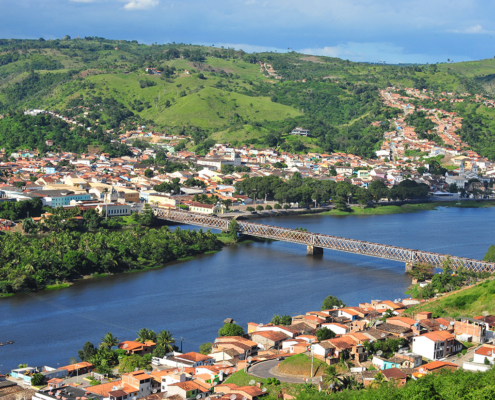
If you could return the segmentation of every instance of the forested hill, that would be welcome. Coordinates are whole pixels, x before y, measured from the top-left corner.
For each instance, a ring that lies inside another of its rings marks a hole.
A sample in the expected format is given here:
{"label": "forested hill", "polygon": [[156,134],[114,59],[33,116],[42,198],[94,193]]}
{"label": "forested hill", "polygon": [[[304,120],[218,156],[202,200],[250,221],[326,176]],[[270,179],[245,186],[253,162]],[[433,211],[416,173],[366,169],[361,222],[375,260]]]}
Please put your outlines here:
{"label": "forested hill", "polygon": [[[169,133],[188,134],[193,137],[196,150],[200,151],[215,142],[245,143],[260,146],[278,146],[283,150],[294,152],[313,150],[326,151],[343,151],[370,157],[379,146],[384,133],[389,127],[388,120],[396,114],[396,110],[384,107],[378,95],[378,89],[393,85],[477,94],[490,90],[490,78],[478,76],[472,69],[456,65],[397,66],[356,63],[329,57],[317,57],[294,53],[249,53],[239,50],[179,44],[145,45],[133,41],[111,40],[95,37],[73,39],[66,37],[60,40],[0,40],[0,114],[12,116],[16,111],[26,108],[38,108],[55,111],[79,121],[92,131],[72,146],[81,148],[89,144],[104,144],[112,140],[107,131],[124,131],[134,124]],[[297,125],[311,130],[311,137],[304,138],[287,135]],[[0,146],[13,150],[14,137],[6,144],[0,136]],[[44,129],[53,136],[63,128],[58,126]],[[26,143],[33,146],[42,141],[43,135]],[[483,73],[490,71],[493,65],[485,63]],[[1,134],[9,135],[4,121]],[[162,75],[154,74],[147,68],[156,68]],[[375,121],[385,122],[378,127],[370,124]]]}

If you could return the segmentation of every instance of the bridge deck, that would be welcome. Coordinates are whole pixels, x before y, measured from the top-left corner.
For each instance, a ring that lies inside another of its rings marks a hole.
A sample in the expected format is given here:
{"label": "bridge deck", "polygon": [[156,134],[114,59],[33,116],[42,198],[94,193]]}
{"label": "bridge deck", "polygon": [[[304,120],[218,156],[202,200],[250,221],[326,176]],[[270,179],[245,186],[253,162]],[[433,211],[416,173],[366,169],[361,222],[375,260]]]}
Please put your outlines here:
{"label": "bridge deck", "polygon": [[[452,269],[465,268],[478,272],[495,272],[495,263],[491,263],[473,259],[423,251],[381,244],[358,240],[302,231],[250,222],[238,221],[238,231],[243,234],[284,241],[333,250],[404,262],[408,264],[427,263],[435,267],[442,267],[445,261],[449,259]],[[213,229],[228,230],[229,220],[225,220],[218,217],[176,210],[155,209],[154,213],[157,217],[174,222],[200,226]]]}

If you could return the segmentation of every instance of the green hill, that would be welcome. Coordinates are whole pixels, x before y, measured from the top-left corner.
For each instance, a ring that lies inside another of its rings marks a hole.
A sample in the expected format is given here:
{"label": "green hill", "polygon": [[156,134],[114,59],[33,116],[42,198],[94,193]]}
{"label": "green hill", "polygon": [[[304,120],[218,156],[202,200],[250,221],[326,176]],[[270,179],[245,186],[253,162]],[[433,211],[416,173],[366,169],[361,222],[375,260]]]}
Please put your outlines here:
{"label": "green hill", "polygon": [[[279,146],[282,150],[301,152],[311,150],[349,152],[369,157],[378,149],[395,111],[384,108],[378,96],[378,89],[396,85],[430,89],[439,93],[443,90],[483,94],[485,84],[479,77],[491,74],[493,61],[481,60],[479,70],[465,63],[444,65],[410,66],[375,65],[351,62],[335,58],[310,56],[297,53],[259,53],[249,54],[239,50],[180,44],[145,45],[132,41],[87,37],[73,40],[34,40],[0,39],[0,114],[26,108],[50,109],[77,119],[94,131],[124,130],[131,124],[140,124],[161,131],[192,134],[197,146],[207,138],[236,144],[247,143],[260,147]],[[483,110],[446,105],[483,122],[465,133],[477,150],[491,147],[491,114]],[[287,134],[298,125],[311,130],[311,138],[298,138]],[[145,73],[149,66],[164,72],[161,76]],[[269,63],[275,72],[270,75],[258,63]],[[385,122],[379,127],[370,126],[375,121]],[[93,140],[98,142],[99,133]]]}
{"label": "green hill", "polygon": [[489,59],[474,61],[446,64],[442,64],[439,68],[443,71],[453,73],[474,79],[488,92],[493,96],[495,93],[495,58]]}
{"label": "green hill", "polygon": [[431,311],[434,317],[450,316],[453,317],[461,316],[472,317],[480,315],[485,312],[491,315],[495,315],[495,280],[488,280],[471,288],[463,290],[457,293],[447,295],[436,300],[431,301],[427,304],[415,306],[407,310],[407,315],[414,315],[418,312],[423,311]]}

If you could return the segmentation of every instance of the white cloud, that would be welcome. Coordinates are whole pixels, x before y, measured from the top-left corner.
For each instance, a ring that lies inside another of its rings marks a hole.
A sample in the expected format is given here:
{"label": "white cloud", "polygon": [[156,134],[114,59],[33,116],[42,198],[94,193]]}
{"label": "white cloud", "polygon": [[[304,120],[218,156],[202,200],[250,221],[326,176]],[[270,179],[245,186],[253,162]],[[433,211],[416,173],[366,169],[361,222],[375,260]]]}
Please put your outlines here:
{"label": "white cloud", "polygon": [[348,42],[334,46],[327,46],[320,48],[306,48],[297,51],[306,54],[317,55],[347,59],[352,61],[373,62],[377,62],[384,61],[388,63],[413,63],[417,62],[422,63],[429,61],[429,57],[424,54],[410,54],[404,51],[404,48],[387,42]]}
{"label": "white cloud", "polygon": [[[273,46],[251,45],[246,43],[242,44],[236,43],[238,44],[232,43],[214,43],[215,47],[233,48],[236,50],[240,50],[241,49],[248,53],[269,52],[274,52],[272,51],[280,52],[284,52],[288,50]],[[207,43],[203,42],[202,45],[209,46],[213,43]]]}
{"label": "white cloud", "polygon": [[95,1],[96,0],[69,0],[70,2],[83,3],[91,3]]}
{"label": "white cloud", "polygon": [[495,31],[491,31],[485,29],[479,24],[460,30],[449,30],[449,32],[457,33],[470,34],[495,34]]}
{"label": "white cloud", "polygon": [[159,1],[157,0],[131,0],[131,1],[124,5],[124,9],[129,10],[143,10],[152,8],[158,5]]}

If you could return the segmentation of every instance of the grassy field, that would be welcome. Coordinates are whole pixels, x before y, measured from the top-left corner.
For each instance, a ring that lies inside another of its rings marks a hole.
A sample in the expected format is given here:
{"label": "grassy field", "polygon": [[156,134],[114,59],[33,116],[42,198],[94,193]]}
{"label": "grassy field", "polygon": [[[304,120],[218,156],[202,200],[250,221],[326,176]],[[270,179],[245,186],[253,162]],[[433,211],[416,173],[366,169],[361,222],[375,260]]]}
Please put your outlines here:
{"label": "grassy field", "polygon": [[47,285],[45,289],[46,290],[56,290],[70,287],[72,285],[69,283],[61,283],[59,284]]}
{"label": "grassy field", "polygon": [[[138,113],[142,118],[154,120],[156,124],[165,126],[193,125],[205,128],[221,128],[229,124],[232,118],[238,115],[245,120],[254,121],[276,121],[303,115],[299,111],[291,107],[272,102],[269,97],[253,97],[212,87],[221,79],[217,77],[209,77],[200,80],[197,75],[186,75],[175,79],[173,83],[161,79],[157,76],[151,76],[143,74],[102,74],[88,77],[88,81],[97,84],[98,90],[88,89],[82,89],[72,92],[61,87],[57,97],[60,101],[52,105],[57,108],[64,108],[69,99],[92,94],[102,96],[111,95],[117,100],[127,106],[136,101],[149,104],[149,107]],[[157,85],[144,88],[140,87],[139,80],[151,80]],[[166,107],[166,101],[172,102],[172,107]],[[247,130],[247,136],[251,136],[252,130]]]}
{"label": "grassy field", "polygon": [[490,59],[478,60],[477,61],[461,62],[449,64],[439,64],[439,70],[456,72],[466,76],[473,77],[482,76],[491,74],[495,73],[495,58]]}
{"label": "grassy field", "polygon": [[495,280],[489,280],[474,287],[451,295],[440,298],[423,305],[414,306],[406,311],[407,315],[413,315],[421,311],[431,311],[434,317],[450,316],[453,317],[461,316],[472,317],[482,315],[483,311],[492,315],[495,314]]}
{"label": "grassy field", "polygon": [[[298,354],[287,358],[280,363],[279,368],[279,372],[284,374],[298,376],[309,377],[311,373],[311,364],[312,366],[311,358],[305,354]],[[313,372],[314,376],[320,376],[324,373],[326,365],[324,362],[319,360],[315,358],[313,361]]]}

